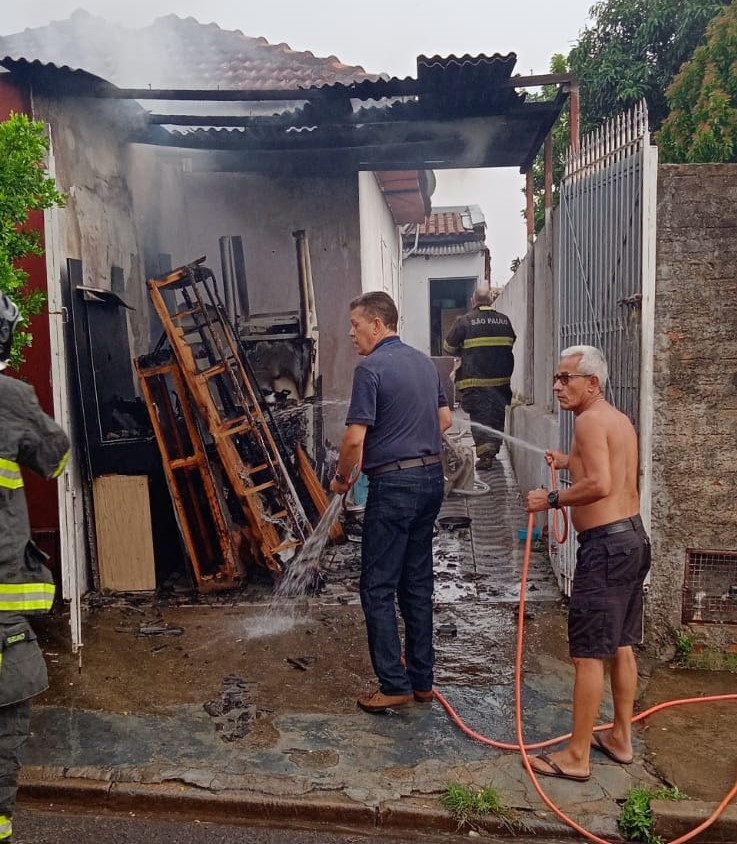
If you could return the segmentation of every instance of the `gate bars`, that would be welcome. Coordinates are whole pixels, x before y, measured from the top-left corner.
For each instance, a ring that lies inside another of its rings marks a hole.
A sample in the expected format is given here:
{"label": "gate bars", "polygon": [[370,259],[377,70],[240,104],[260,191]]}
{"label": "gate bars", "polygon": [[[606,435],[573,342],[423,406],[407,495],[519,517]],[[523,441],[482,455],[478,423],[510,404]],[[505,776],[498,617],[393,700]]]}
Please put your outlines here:
{"label": "gate bars", "polygon": [[[649,526],[650,504],[651,403],[649,386],[652,380],[652,318],[654,294],[655,210],[657,186],[657,147],[651,146],[646,103],[642,102],[626,113],[620,114],[584,138],[579,147],[569,149],[560,195],[557,276],[560,350],[581,343],[602,348],[610,368],[605,397],[630,418],[640,436],[642,513],[645,524]],[[562,590],[569,595],[575,563],[575,538],[571,537],[563,548],[555,549],[554,565]],[[560,417],[560,447],[568,452],[573,432],[573,417],[565,412]]]}

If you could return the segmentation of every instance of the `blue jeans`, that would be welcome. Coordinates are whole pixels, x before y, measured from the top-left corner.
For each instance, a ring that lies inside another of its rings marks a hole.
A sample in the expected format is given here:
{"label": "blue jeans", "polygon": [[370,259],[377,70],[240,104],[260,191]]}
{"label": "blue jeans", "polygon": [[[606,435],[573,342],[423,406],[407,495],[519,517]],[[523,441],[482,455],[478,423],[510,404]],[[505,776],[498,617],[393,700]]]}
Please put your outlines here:
{"label": "blue jeans", "polygon": [[[360,596],[366,623],[369,653],[382,693],[390,695],[410,694],[412,690],[425,691],[432,689],[434,660],[433,637],[433,569],[432,546],[433,527],[443,499],[444,481],[442,465],[438,464],[394,471],[370,478],[368,497],[363,521]],[[405,625],[405,667],[401,662],[402,651],[395,605],[395,596]]]}

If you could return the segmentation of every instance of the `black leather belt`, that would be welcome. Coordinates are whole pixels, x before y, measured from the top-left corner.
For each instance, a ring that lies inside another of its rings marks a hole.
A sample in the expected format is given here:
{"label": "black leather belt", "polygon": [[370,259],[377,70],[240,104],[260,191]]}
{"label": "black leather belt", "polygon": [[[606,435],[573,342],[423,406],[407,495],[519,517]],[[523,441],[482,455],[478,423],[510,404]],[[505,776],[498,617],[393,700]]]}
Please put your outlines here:
{"label": "black leather belt", "polygon": [[631,531],[641,530],[643,527],[641,516],[637,515],[632,517],[620,520],[583,531],[578,534],[578,538],[579,542],[584,542],[590,539],[602,536],[611,535]]}
{"label": "black leather belt", "polygon": [[395,461],[367,470],[366,473],[371,477],[393,471],[437,464],[441,461],[441,456],[438,454],[403,460]]}

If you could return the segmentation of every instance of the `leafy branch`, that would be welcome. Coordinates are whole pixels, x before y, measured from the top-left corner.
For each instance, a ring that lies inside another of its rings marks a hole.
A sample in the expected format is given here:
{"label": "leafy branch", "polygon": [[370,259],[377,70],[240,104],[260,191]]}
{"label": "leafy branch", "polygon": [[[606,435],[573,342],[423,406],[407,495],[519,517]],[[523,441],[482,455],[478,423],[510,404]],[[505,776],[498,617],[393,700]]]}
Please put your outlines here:
{"label": "leafy branch", "polygon": [[22,350],[31,344],[31,335],[28,329],[29,316],[39,314],[45,302],[45,295],[41,290],[28,288],[28,273],[18,265],[26,256],[43,254],[40,232],[28,226],[28,219],[31,212],[64,205],[66,197],[58,191],[54,179],[49,176],[45,164],[49,146],[43,123],[30,120],[26,115],[12,113],[8,119],[0,123],[0,290],[14,300],[24,318],[20,329],[16,331],[11,360],[13,367],[24,361]]}

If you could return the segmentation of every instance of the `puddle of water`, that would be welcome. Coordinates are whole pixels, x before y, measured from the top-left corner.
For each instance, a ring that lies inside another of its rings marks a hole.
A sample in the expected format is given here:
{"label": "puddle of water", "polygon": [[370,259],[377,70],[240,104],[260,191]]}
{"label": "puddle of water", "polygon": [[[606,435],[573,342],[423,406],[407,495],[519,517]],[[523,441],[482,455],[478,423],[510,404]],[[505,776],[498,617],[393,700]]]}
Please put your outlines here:
{"label": "puddle of water", "polygon": [[441,530],[433,542],[433,551],[435,580],[433,600],[436,607],[475,599],[477,595],[476,585],[473,579],[473,555],[470,529],[459,529],[457,530]]}
{"label": "puddle of water", "polygon": [[299,615],[304,604],[297,599],[302,598],[315,587],[320,577],[320,560],[328,540],[330,530],[338,517],[342,506],[342,496],[334,496],[321,519],[303,546],[300,553],[286,566],[283,576],[276,586],[273,596],[262,615],[249,620],[244,636],[251,639],[276,635],[293,629],[300,621]]}
{"label": "puddle of water", "polygon": [[[437,608],[435,615],[435,632],[434,645],[436,652],[435,679],[439,686],[455,685],[464,687],[511,683],[513,679],[516,624],[513,607],[498,605],[483,605],[474,602]],[[456,636],[445,636],[437,635],[440,625],[456,626]]]}
{"label": "puddle of water", "polygon": [[284,607],[285,612],[281,612],[278,614],[269,606],[263,615],[251,618],[247,621],[247,626],[243,634],[244,638],[249,639],[263,638],[280,634],[292,630],[299,622],[294,613],[287,612],[288,608]]}
{"label": "puddle of water", "polygon": [[472,584],[439,583],[435,585],[434,600],[436,605],[449,604],[456,603],[463,600],[475,598],[476,594],[476,590]]}

